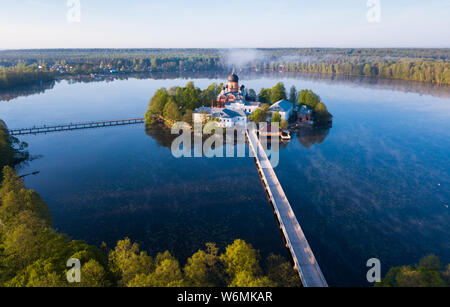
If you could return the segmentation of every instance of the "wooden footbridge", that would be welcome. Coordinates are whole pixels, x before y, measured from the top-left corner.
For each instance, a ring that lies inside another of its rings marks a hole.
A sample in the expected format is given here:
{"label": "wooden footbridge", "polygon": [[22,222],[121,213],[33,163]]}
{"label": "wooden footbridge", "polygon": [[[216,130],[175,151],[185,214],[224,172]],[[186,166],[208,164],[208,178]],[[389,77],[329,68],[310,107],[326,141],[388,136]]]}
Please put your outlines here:
{"label": "wooden footbridge", "polygon": [[130,119],[125,119],[105,121],[101,121],[81,123],[74,123],[54,125],[50,125],[36,126],[29,128],[10,129],[9,132],[10,135],[17,135],[38,134],[55,132],[62,131],[68,131],[72,130],[85,129],[105,127],[117,126],[144,123],[144,118],[134,118]]}
{"label": "wooden footbridge", "polygon": [[286,243],[286,246],[289,250],[295,265],[295,269],[298,271],[304,287],[328,287],[327,283],[296,217],[268,158],[258,138],[255,129],[247,130],[246,134],[250,149],[253,155],[260,177],[268,198],[278,222]]}

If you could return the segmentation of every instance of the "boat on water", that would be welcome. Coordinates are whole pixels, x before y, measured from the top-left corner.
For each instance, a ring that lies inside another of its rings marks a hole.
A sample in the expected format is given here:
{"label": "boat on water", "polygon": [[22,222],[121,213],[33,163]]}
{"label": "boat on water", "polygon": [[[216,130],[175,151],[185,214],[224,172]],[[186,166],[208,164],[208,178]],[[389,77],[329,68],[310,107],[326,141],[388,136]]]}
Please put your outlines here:
{"label": "boat on water", "polygon": [[287,130],[281,130],[280,134],[280,138],[284,141],[290,140],[291,138],[290,132]]}

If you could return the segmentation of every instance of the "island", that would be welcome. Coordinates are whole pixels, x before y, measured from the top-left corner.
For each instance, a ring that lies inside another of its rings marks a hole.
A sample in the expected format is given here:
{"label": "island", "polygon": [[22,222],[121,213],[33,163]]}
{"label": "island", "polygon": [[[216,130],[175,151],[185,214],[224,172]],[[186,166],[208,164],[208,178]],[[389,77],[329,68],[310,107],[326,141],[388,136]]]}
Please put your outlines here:
{"label": "island", "polygon": [[270,89],[262,88],[257,96],[254,89],[248,89],[243,85],[239,85],[239,77],[234,71],[229,75],[227,84],[219,84],[213,83],[204,90],[195,87],[192,81],[184,87],[162,88],[158,89],[150,101],[148,109],[145,115],[146,124],[162,123],[169,127],[177,122],[182,121],[191,125],[195,123],[205,124],[209,121],[214,121],[222,128],[245,128],[250,120],[256,123],[277,123],[284,130],[306,125],[315,126],[324,126],[331,125],[333,116],[329,113],[327,108],[318,95],[311,90],[304,89],[297,93],[296,87],[292,86],[288,96],[284,85],[281,81]]}

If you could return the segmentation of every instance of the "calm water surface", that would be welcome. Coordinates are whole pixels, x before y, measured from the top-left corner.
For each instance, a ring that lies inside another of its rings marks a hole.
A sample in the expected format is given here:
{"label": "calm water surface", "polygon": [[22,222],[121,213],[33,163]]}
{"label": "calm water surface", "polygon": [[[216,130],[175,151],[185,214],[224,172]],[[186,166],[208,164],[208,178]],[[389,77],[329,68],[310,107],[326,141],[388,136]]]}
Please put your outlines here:
{"label": "calm water surface", "polygon": [[[241,76],[242,82],[249,88],[270,87],[282,80],[287,87],[310,88],[319,93],[334,117],[333,128],[324,130],[302,129],[280,151],[280,164],[275,170],[326,277],[331,285],[369,285],[365,280],[367,258],[380,258],[384,273],[390,266],[414,263],[427,253],[436,253],[445,262],[450,262],[450,98],[448,88],[428,88],[422,84],[406,83],[343,81],[297,76]],[[167,248],[182,260],[212,240],[222,247],[239,237],[253,244],[264,256],[272,252],[287,255],[269,205],[266,199],[253,162],[250,158],[174,159],[170,152],[170,138],[165,131],[158,129],[146,130],[144,124],[20,137],[29,145],[30,153],[38,157],[18,170],[22,174],[40,170],[39,175],[26,177],[26,184],[40,193],[52,209],[55,227],[75,239],[82,239],[94,244],[104,241],[113,246],[116,241],[128,236],[152,254]],[[158,88],[184,84],[190,80],[203,89],[213,82],[223,82],[224,78],[198,77],[191,79],[133,79],[110,82],[78,83],[59,82],[52,88],[38,94],[0,100],[0,117],[12,128],[46,124],[139,117],[145,113],[149,99]]]}

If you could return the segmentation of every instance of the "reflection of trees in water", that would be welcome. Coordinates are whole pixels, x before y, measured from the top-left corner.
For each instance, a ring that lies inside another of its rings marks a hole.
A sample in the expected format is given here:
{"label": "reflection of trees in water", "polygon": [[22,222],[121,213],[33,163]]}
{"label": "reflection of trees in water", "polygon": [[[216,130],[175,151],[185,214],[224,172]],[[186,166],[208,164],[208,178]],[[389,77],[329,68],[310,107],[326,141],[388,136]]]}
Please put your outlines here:
{"label": "reflection of trees in water", "polygon": [[[257,72],[245,70],[240,72],[242,78],[248,80],[265,78],[278,79],[290,78],[299,80],[324,81],[330,84],[344,84],[360,86],[370,88],[376,88],[430,95],[440,97],[450,97],[450,86],[432,84],[424,82],[419,82],[371,77],[324,74],[313,73],[287,72]],[[45,90],[52,89],[56,83],[66,79],[69,84],[81,83],[102,82],[111,82],[117,80],[140,79],[151,79],[155,80],[174,79],[212,79],[222,80],[227,77],[229,71],[214,70],[210,71],[193,72],[191,71],[148,73],[125,73],[97,75],[93,78],[89,75],[71,76],[62,76],[57,81],[12,89],[0,91],[0,101],[8,101],[21,96],[27,96],[45,92]]]}
{"label": "reflection of trees in water", "polygon": [[173,141],[179,135],[173,135],[171,134],[171,130],[164,126],[159,124],[155,124],[151,125],[147,125],[145,126],[145,130],[146,134],[156,141],[158,145],[158,146],[170,148]]}
{"label": "reflection of trees in water", "polygon": [[104,81],[109,82],[117,80],[124,80],[133,79],[144,80],[148,79],[159,80],[190,79],[197,79],[201,78],[210,79],[222,79],[227,77],[229,73],[226,71],[215,70],[211,71],[203,71],[195,72],[189,71],[169,72],[147,73],[127,73],[105,74],[96,74],[94,78],[88,75],[70,76],[65,78],[70,84],[79,83],[102,82]]}
{"label": "reflection of trees in water", "polygon": [[55,81],[49,81],[51,82],[46,82],[44,83],[27,86],[18,87],[6,90],[1,90],[0,93],[0,101],[9,101],[19,97],[25,96],[29,96],[37,94],[44,93],[46,90],[53,89],[56,83]]}
{"label": "reflection of trees in water", "polygon": [[[312,81],[324,81],[330,84],[342,84],[355,85],[370,88],[377,88],[404,92],[409,93],[409,92],[430,95],[440,97],[450,97],[450,86],[403,80],[391,79],[386,79],[374,77],[339,75],[328,74],[296,72],[257,72],[246,70],[240,72],[241,78],[248,80],[264,78],[278,79],[283,78],[288,78]],[[171,72],[149,73],[128,73],[98,76],[97,78],[92,78],[85,76],[70,79],[72,83],[83,82],[95,82],[134,79],[152,79],[156,80],[167,79],[197,79],[201,78],[222,80],[227,77],[229,71],[212,70],[214,71],[201,71],[197,72],[187,71]]]}
{"label": "reflection of trees in water", "polygon": [[[147,124],[145,127],[146,134],[157,142],[158,146],[165,147],[171,149],[172,144],[175,139],[181,135],[179,134],[171,134],[171,130],[162,124],[155,123],[151,125]],[[235,146],[234,151],[241,145],[246,146],[245,136],[238,137],[236,131],[232,139],[227,138],[226,134],[223,135],[223,139],[217,139],[217,141],[211,144],[212,149],[221,148],[225,151],[227,146]],[[214,136],[210,134],[202,134],[202,146],[204,145],[206,140]],[[194,138],[194,134],[192,132],[191,137],[191,145],[193,149],[195,142]],[[224,151],[224,156],[226,154]]]}
{"label": "reflection of trees in water", "polygon": [[450,97],[450,86],[446,85],[441,85],[424,82],[413,81],[393,79],[386,79],[374,77],[359,76],[339,75],[314,73],[298,72],[248,72],[239,76],[246,79],[264,78],[281,79],[288,78],[312,81],[324,81],[329,84],[353,85],[368,88],[382,89],[405,92],[406,93],[414,93],[434,96],[439,97]]}
{"label": "reflection of trees in water", "polygon": [[[299,141],[304,147],[309,148],[315,144],[321,144],[326,138],[328,136],[331,125],[330,126],[324,127],[310,126],[300,127],[295,130],[295,133]],[[146,125],[145,128],[146,134],[156,141],[159,146],[164,147],[171,148],[173,140],[180,135],[172,135],[170,129],[161,124],[155,124],[153,125]],[[267,141],[261,140],[264,148],[271,149],[270,138]],[[289,146],[289,142],[280,142],[279,145],[280,148],[285,148]],[[203,142],[212,135],[202,135]],[[238,144],[236,135],[233,141],[234,145]],[[224,144],[229,144],[224,136]],[[194,144],[193,134],[190,143]]]}
{"label": "reflection of trees in water", "polygon": [[324,127],[310,126],[300,127],[296,129],[296,134],[297,138],[302,145],[307,148],[309,148],[313,145],[316,144],[320,144],[325,140],[328,135],[331,128],[331,124],[330,126]]}

